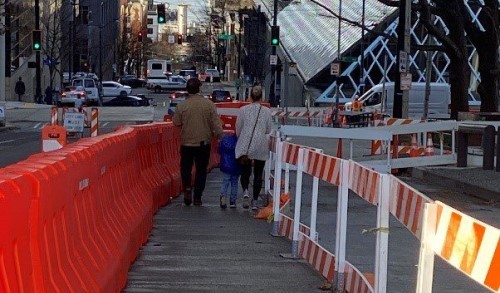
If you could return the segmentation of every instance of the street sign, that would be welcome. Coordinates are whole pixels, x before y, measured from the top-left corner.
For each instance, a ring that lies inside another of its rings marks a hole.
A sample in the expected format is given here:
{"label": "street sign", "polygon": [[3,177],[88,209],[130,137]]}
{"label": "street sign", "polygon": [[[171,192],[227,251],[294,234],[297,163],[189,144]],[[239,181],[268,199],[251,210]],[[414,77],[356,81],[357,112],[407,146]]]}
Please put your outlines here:
{"label": "street sign", "polygon": [[346,57],[341,57],[341,61],[346,62],[356,62],[358,61],[358,57],[350,56],[344,56]]}
{"label": "street sign", "polygon": [[406,91],[411,90],[412,82],[412,74],[408,73],[400,73],[400,80],[401,78],[400,88],[402,91]]}
{"label": "street sign", "polygon": [[168,41],[167,39],[168,43],[172,44],[175,43],[175,36],[173,35],[168,35]]}
{"label": "street sign", "polygon": [[218,34],[218,39],[220,39],[229,40],[234,38],[234,35],[226,34]]}
{"label": "street sign", "polygon": [[406,73],[408,70],[408,56],[407,52],[403,51],[400,51],[399,54],[399,72],[402,73]]}
{"label": "street sign", "polygon": [[270,55],[270,65],[277,65],[277,55]]}
{"label": "street sign", "polygon": [[336,76],[340,75],[340,63],[336,62],[333,62],[331,65],[330,71],[330,75],[334,75]]}
{"label": "street sign", "polygon": [[84,126],[84,114],[82,113],[76,113],[67,112],[64,116],[64,126],[68,132],[83,132]]}

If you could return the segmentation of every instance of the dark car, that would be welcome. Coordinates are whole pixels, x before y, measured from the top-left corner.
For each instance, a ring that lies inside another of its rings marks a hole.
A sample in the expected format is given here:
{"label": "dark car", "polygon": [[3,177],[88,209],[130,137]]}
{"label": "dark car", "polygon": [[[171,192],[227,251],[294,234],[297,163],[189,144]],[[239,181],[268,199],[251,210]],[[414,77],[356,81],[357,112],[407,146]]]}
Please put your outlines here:
{"label": "dark car", "polygon": [[232,98],[230,92],[226,90],[214,90],[211,95],[210,98],[211,101],[215,103],[222,102],[231,102],[232,100]]}
{"label": "dark car", "polygon": [[144,94],[137,94],[134,96],[136,96],[146,101],[148,107],[149,106],[157,106],[157,103],[155,99],[153,98],[148,97]]}
{"label": "dark car", "polygon": [[146,81],[143,79],[138,78],[134,75],[124,75],[119,79],[119,83],[120,83],[123,85],[127,85],[131,87],[132,88],[144,87],[146,85]]}
{"label": "dark car", "polygon": [[175,111],[176,106],[187,99],[189,95],[187,91],[175,91],[177,92],[173,92],[170,96],[169,103],[168,114],[172,115],[176,112]]}
{"label": "dark car", "polygon": [[103,103],[103,106],[149,106],[149,101],[140,97],[134,96],[119,96]]}

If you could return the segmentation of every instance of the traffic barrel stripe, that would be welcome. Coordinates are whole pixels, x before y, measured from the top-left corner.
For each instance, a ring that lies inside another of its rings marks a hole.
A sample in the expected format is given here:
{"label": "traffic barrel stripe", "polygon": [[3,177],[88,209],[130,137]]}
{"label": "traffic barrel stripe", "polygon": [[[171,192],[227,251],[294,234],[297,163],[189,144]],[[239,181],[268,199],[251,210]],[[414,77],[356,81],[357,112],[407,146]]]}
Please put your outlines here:
{"label": "traffic barrel stripe", "polygon": [[476,281],[497,292],[500,288],[500,230],[459,212],[452,208],[440,202],[436,202],[438,209],[438,214],[436,234],[434,238],[434,251],[453,266],[462,271]]}
{"label": "traffic barrel stripe", "polygon": [[98,108],[92,108],[91,111],[91,137],[94,137],[98,135],[98,127],[99,129],[98,120]]}

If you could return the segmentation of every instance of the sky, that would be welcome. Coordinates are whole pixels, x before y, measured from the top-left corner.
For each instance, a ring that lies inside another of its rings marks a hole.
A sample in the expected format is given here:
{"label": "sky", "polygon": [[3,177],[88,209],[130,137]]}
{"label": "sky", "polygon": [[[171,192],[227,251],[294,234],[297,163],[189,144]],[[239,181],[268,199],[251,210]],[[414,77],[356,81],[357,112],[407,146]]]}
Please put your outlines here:
{"label": "sky", "polygon": [[162,3],[166,5],[166,9],[177,9],[178,4],[188,4],[188,26],[192,22],[202,23],[208,21],[207,10],[209,0],[154,0],[154,4],[162,4]]}

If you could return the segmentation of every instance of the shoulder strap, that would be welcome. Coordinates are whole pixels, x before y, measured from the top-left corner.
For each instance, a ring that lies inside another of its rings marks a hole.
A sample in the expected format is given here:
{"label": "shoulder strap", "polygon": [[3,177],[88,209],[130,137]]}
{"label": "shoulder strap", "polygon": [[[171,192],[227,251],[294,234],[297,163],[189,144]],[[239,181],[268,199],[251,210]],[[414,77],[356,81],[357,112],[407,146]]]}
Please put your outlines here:
{"label": "shoulder strap", "polygon": [[254,126],[252,132],[251,137],[249,141],[249,144],[248,144],[246,153],[248,154],[248,153],[251,143],[253,139],[254,133],[256,127],[256,123],[257,124],[261,109],[261,107],[263,106],[259,105],[258,115],[257,115]]}

